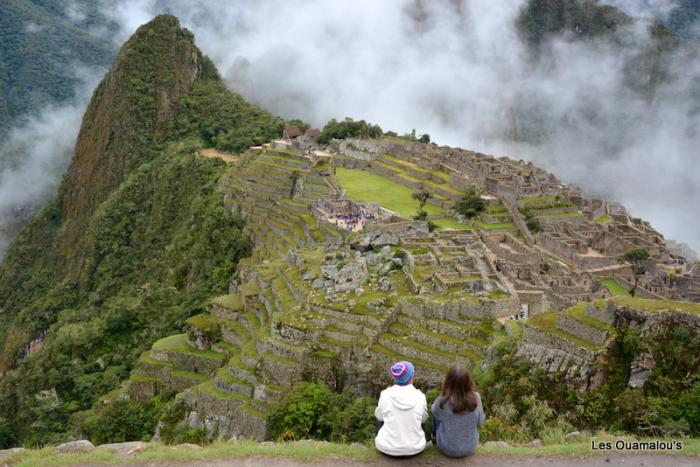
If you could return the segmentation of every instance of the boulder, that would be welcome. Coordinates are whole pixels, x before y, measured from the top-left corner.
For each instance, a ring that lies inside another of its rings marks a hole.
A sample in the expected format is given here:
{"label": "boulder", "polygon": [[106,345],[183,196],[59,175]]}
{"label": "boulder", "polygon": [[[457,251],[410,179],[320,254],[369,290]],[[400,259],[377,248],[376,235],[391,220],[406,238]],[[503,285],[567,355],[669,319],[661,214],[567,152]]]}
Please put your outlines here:
{"label": "boulder", "polygon": [[359,258],[348,263],[341,269],[333,279],[335,283],[335,290],[341,292],[351,291],[357,288],[366,282],[369,275],[365,258]]}
{"label": "boulder", "polygon": [[393,233],[385,232],[379,235],[371,240],[371,245],[375,248],[386,246],[394,246],[399,244],[400,242],[399,236]]}
{"label": "boulder", "polygon": [[339,271],[335,264],[323,264],[321,267],[321,274],[323,278],[333,280],[337,275]]}
{"label": "boulder", "polygon": [[541,447],[542,445],[542,441],[539,439],[535,439],[529,443],[530,446],[535,447]]}
{"label": "boulder", "polygon": [[95,447],[90,441],[86,440],[78,440],[57,445],[54,449],[56,453],[84,453],[89,452],[95,449]]}
{"label": "boulder", "polygon": [[637,367],[633,367],[630,372],[630,376],[628,384],[632,388],[641,388],[645,383],[648,380],[650,371],[646,369]]}
{"label": "boulder", "polygon": [[367,251],[371,249],[370,238],[369,236],[363,236],[361,237],[356,237],[350,245],[351,249],[363,252]]}
{"label": "boulder", "polygon": [[379,281],[379,287],[381,291],[386,292],[391,292],[393,289],[393,285],[392,280],[386,277],[381,277]]}
{"label": "boulder", "polygon": [[367,262],[368,266],[376,266],[381,260],[381,254],[372,252],[367,255]]}

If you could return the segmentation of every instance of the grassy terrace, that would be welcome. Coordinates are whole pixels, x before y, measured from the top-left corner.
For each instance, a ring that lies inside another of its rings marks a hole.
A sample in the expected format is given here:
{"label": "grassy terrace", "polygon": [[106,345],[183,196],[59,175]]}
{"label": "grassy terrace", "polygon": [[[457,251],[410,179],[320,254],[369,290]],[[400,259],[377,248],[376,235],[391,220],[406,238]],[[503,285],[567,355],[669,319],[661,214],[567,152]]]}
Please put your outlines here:
{"label": "grassy terrace", "polygon": [[606,287],[610,293],[614,296],[618,296],[629,297],[630,295],[629,291],[622,285],[615,280],[611,278],[607,278],[600,281],[602,285]]}
{"label": "grassy terrace", "polygon": [[[387,209],[397,212],[402,217],[409,219],[416,213],[418,202],[412,198],[412,194],[415,190],[378,175],[359,169],[351,169],[337,168],[336,176],[342,188],[346,190],[348,197],[362,202],[375,202]],[[444,209],[428,204],[424,207],[429,215],[441,215],[445,213]]]}
{"label": "grassy terrace", "polygon": [[177,335],[169,336],[154,343],[153,349],[157,351],[163,351],[178,352],[221,361],[225,360],[229,357],[227,355],[210,350],[199,350],[193,347],[188,343],[186,334],[179,334]]}
{"label": "grassy terrace", "polygon": [[606,331],[611,334],[613,334],[617,331],[612,327],[597,319],[585,314],[587,304],[582,303],[572,307],[565,311],[567,315],[592,328],[602,331]]}
{"label": "grassy terrace", "polygon": [[472,226],[466,225],[459,222],[456,219],[449,217],[442,218],[433,220],[434,224],[441,228],[447,228],[461,230],[472,230],[475,228]]}
{"label": "grassy terrace", "polygon": [[599,216],[595,221],[596,223],[601,224],[605,224],[611,221],[611,217],[607,215],[601,215],[603,216]]}
{"label": "grassy terrace", "polygon": [[515,224],[511,222],[497,223],[490,224],[477,220],[474,224],[479,228],[485,230],[504,230],[515,229]]}
{"label": "grassy terrace", "polygon": [[237,311],[243,309],[243,305],[240,294],[234,294],[232,295],[226,295],[217,297],[212,300],[214,304],[226,309],[233,311]]}
{"label": "grassy terrace", "polygon": [[612,299],[613,303],[620,306],[626,306],[640,310],[649,312],[653,312],[673,310],[678,310],[684,312],[700,314],[700,303],[683,302],[666,300],[653,300],[636,297],[625,297],[619,296]]}
{"label": "grassy terrace", "polygon": [[[403,218],[410,219],[415,215],[417,208],[417,203],[411,196],[414,190],[389,179],[363,170],[338,168],[336,173],[336,177],[341,187],[345,189],[349,198],[365,202],[376,202],[385,208],[396,212]],[[424,208],[429,215],[439,215],[446,216],[433,221],[438,227],[462,230],[474,230],[474,226],[462,224],[447,215],[445,210],[428,203]],[[479,223],[478,227],[486,230],[511,229],[515,227],[513,223],[503,223],[493,224]]]}
{"label": "grassy terrace", "polygon": [[567,212],[553,213],[541,215],[537,215],[537,217],[544,218],[551,218],[572,217],[579,217],[583,214],[579,211],[575,211],[573,212]]}
{"label": "grassy terrace", "polygon": [[542,331],[555,335],[591,351],[595,351],[600,348],[574,335],[568,333],[559,329],[556,325],[558,313],[556,312],[549,312],[536,315],[528,319],[527,324],[528,324]]}

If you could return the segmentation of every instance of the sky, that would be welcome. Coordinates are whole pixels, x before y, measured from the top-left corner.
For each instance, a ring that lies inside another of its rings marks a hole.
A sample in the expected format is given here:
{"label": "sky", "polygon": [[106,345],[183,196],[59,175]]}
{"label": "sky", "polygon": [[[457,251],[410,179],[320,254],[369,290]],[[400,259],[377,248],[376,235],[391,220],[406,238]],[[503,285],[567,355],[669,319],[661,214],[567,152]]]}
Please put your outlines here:
{"label": "sky", "polygon": [[[102,0],[105,14],[120,25],[114,40],[122,43],[139,26],[161,11],[175,14],[195,35],[198,46],[215,61],[229,88],[270,111],[287,118],[300,118],[320,127],[331,118],[366,119],[390,131],[428,133],[439,144],[457,146],[534,162],[567,182],[580,186],[586,194],[622,202],[633,214],[648,220],[667,237],[683,241],[700,251],[700,228],[696,220],[700,198],[700,170],[695,169],[700,143],[698,115],[690,96],[700,77],[700,64],[681,55],[670,58],[671,83],[658,90],[654,100],[646,100],[630,91],[622,73],[648,40],[646,27],[630,26],[629,42],[621,53],[598,41],[583,43],[561,38],[553,42],[547,61],[533,64],[518,37],[513,23],[524,0],[386,0],[381,2],[362,0],[236,1],[206,0]],[[608,1],[641,16],[666,15],[672,1]],[[64,117],[55,129],[64,137],[77,134],[77,119]],[[510,137],[537,128],[539,137],[536,143],[514,143]],[[81,109],[86,104],[87,92],[66,108]],[[51,128],[51,113],[62,109],[51,109],[39,121]],[[9,187],[0,177],[0,196]],[[61,126],[72,126],[72,133]]]}

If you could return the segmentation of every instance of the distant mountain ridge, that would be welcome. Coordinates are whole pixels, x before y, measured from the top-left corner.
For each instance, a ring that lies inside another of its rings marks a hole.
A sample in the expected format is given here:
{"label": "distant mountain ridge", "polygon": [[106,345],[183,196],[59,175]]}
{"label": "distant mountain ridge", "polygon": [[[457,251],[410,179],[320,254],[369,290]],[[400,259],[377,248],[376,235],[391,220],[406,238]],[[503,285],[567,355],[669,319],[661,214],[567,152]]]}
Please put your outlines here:
{"label": "distant mountain ridge", "polygon": [[[62,0],[4,0],[0,5],[0,91],[0,136],[21,119],[48,105],[64,102],[74,97],[74,90],[79,66],[104,67],[110,62],[115,51],[114,45],[107,40],[89,31],[89,27],[98,24],[105,27],[106,21],[95,14],[75,22],[65,15],[69,2]],[[91,2],[81,0],[72,4],[86,8]]]}

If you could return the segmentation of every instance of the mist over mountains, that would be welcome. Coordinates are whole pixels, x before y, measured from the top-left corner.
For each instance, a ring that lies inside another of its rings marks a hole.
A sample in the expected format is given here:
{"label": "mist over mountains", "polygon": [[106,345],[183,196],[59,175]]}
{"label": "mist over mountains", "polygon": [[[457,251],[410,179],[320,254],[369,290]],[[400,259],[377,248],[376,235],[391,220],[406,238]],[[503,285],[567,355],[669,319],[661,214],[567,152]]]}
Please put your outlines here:
{"label": "mist over mountains", "polygon": [[[299,117],[319,127],[331,118],[362,118],[398,132],[429,133],[434,141],[535,162],[563,179],[581,186],[587,193],[620,201],[635,214],[648,220],[665,235],[700,249],[700,230],[694,220],[700,198],[700,172],[693,169],[700,144],[698,110],[700,103],[700,68],[694,43],[660,40],[649,19],[631,22],[591,1],[484,0],[427,2],[402,0],[382,2],[185,1],[123,0],[93,3],[104,23],[113,25],[108,34],[95,22],[88,28],[119,44],[158,12],[173,13],[196,34],[202,50],[214,60],[232,90],[272,112],[287,118]],[[41,157],[29,157],[0,178],[0,201],[8,205],[41,198],[57,181],[68,157],[65,151],[40,150]],[[51,109],[60,118],[41,117],[44,147],[67,148],[76,131],[84,99]],[[628,2],[616,0],[605,2],[642,17],[670,18],[680,2]],[[534,24],[534,29],[545,31],[535,53],[522,28],[524,7],[541,13],[547,22]],[[75,19],[97,16],[81,2],[60,2]],[[31,179],[34,173],[49,174],[21,190],[16,181]]]}

